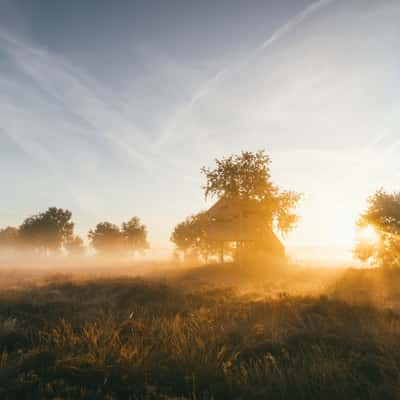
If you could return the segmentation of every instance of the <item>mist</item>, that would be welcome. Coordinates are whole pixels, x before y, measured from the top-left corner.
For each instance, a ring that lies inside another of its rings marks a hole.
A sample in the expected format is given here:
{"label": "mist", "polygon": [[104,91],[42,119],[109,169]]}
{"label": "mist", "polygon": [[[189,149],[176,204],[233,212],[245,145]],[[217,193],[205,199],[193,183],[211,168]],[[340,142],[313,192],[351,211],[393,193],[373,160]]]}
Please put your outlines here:
{"label": "mist", "polygon": [[398,399],[400,391],[400,293],[399,86],[400,4],[398,0],[278,0],[62,1],[0,0],[0,399],[9,400],[239,400]]}

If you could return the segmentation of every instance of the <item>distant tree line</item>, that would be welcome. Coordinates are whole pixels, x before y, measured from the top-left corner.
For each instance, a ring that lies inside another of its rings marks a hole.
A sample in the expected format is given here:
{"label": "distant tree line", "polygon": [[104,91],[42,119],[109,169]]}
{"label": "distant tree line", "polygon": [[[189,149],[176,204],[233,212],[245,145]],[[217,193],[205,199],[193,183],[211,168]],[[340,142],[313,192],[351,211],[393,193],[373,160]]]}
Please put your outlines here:
{"label": "distant tree line", "polygon": [[[270,158],[263,150],[255,152],[245,152],[216,160],[213,168],[202,167],[201,171],[207,180],[203,187],[205,198],[211,197],[217,200],[240,200],[251,201],[257,210],[257,218],[265,231],[274,231],[284,235],[294,228],[299,218],[294,211],[301,196],[293,191],[283,191],[272,182],[270,171]],[[74,224],[71,211],[61,208],[51,207],[44,211],[26,218],[20,226],[0,229],[0,252],[28,251],[41,255],[52,255],[63,252],[73,255],[82,255],[86,251],[84,240],[74,233]],[[388,193],[381,189],[368,199],[367,209],[361,214],[357,222],[358,229],[371,228],[376,236],[370,239],[360,238],[357,242],[353,254],[362,261],[378,266],[391,267],[400,267],[400,193]],[[149,248],[146,226],[135,216],[119,226],[107,221],[100,222],[88,232],[89,245],[100,255],[112,254],[129,255],[144,251]],[[175,254],[181,260],[197,263],[201,261],[206,263],[221,252],[221,243],[210,239],[208,235],[210,220],[209,214],[204,211],[188,217],[174,227],[170,240],[175,246]],[[264,246],[262,231],[256,243],[240,246],[236,243],[222,243],[226,255],[236,258],[239,250],[252,252]]]}
{"label": "distant tree line", "polygon": [[[86,249],[82,238],[74,234],[74,224],[71,211],[61,208],[51,207],[44,211],[26,218],[19,227],[7,227],[0,230],[0,252],[7,252],[24,251],[46,256],[58,254],[64,251],[71,255],[83,255]],[[139,217],[134,217],[120,226],[108,222],[98,223],[95,228],[89,231],[88,236],[90,244],[96,253],[104,255],[114,253],[130,255],[146,250],[149,246],[147,239],[147,227],[141,223]]]}
{"label": "distant tree line", "polygon": [[[288,191],[282,191],[272,183],[270,173],[270,159],[262,150],[254,153],[246,152],[215,160],[216,166],[211,169],[203,167],[201,171],[207,180],[203,187],[206,198],[225,199],[249,199],[257,205],[260,217],[266,229],[275,229],[284,234],[290,231],[296,224],[298,217],[293,211],[300,197],[299,193]],[[33,252],[40,255],[51,255],[63,252],[73,255],[82,255],[86,251],[83,239],[74,233],[74,224],[71,211],[61,208],[51,207],[45,211],[26,218],[19,227],[8,227],[0,230],[0,250],[14,251],[18,249]],[[110,221],[102,221],[87,233],[89,244],[99,255],[115,253],[123,255],[131,255],[149,248],[146,226],[136,216],[118,226]],[[201,212],[188,217],[174,228],[170,238],[175,246],[175,252],[182,261],[192,259],[194,263],[202,261],[207,263],[211,258],[219,255],[221,251],[221,244],[208,238],[207,229],[209,222],[208,212]],[[234,257],[238,250],[233,243],[222,243],[224,254]]]}

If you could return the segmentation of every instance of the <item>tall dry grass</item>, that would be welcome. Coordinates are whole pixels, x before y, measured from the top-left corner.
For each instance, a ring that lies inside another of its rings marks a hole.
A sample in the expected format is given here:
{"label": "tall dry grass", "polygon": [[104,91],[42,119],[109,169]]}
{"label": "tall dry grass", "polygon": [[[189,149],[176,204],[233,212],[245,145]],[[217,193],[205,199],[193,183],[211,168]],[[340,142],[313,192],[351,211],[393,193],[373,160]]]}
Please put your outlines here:
{"label": "tall dry grass", "polygon": [[351,293],[368,274],[375,275],[377,282],[400,280],[398,273],[385,278],[381,272],[350,272],[332,275],[332,271],[285,271],[281,277],[276,273],[261,275],[235,271],[229,266],[219,270],[209,267],[158,279],[117,278],[95,279],[59,276],[42,280],[40,285],[27,283],[22,289],[3,290],[0,296],[0,398],[9,399],[323,399],[398,399],[400,391],[400,316],[395,305],[371,303],[370,297],[352,302]]}

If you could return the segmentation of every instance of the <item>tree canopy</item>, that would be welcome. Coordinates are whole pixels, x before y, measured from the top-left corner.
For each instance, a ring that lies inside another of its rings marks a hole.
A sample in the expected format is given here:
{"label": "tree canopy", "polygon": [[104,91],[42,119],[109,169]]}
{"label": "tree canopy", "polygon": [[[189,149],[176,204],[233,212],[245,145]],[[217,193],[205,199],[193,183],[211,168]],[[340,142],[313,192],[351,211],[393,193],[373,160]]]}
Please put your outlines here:
{"label": "tree canopy", "polygon": [[122,223],[121,228],[114,224],[106,221],[97,224],[95,229],[89,231],[88,237],[93,248],[100,254],[133,254],[138,251],[142,251],[148,248],[149,246],[147,239],[147,230],[145,225],[141,224],[139,217],[132,217],[129,221]]}
{"label": "tree canopy", "polygon": [[147,240],[147,229],[145,225],[141,223],[139,217],[133,217],[127,222],[122,223],[121,228],[121,232],[123,239],[125,247],[128,252],[132,252],[141,251],[145,250],[149,248],[149,244]]}
{"label": "tree canopy", "polygon": [[[58,253],[62,250],[71,255],[80,256],[85,254],[85,245],[82,238],[74,234],[74,225],[71,211],[62,208],[50,207],[46,211],[35,214],[26,218],[18,228],[8,227],[0,230],[0,251],[3,253],[16,250],[33,251],[41,255],[53,255]],[[89,231],[88,237],[93,248],[99,253],[114,253],[122,255],[129,255],[139,251],[143,251],[149,247],[147,239],[147,229],[138,217],[133,217],[129,221],[122,223],[120,227],[109,222],[98,223],[95,228]]]}
{"label": "tree canopy", "polygon": [[17,248],[18,244],[19,236],[19,232],[18,228],[8,226],[8,227],[1,229],[0,230],[0,248],[2,251],[7,250],[13,250]]}
{"label": "tree canopy", "polygon": [[97,224],[95,229],[89,231],[88,236],[92,247],[99,253],[103,253],[122,252],[122,235],[118,226],[109,222],[105,221]]}
{"label": "tree canopy", "polygon": [[170,239],[175,245],[177,250],[183,254],[184,259],[195,259],[201,256],[204,262],[208,262],[209,257],[219,254],[220,250],[220,245],[215,242],[208,240],[207,235],[208,217],[206,212],[201,212],[188,217],[184,221],[175,226]]}
{"label": "tree canopy", "polygon": [[70,255],[79,256],[84,255],[85,251],[85,247],[84,242],[82,238],[78,236],[72,236],[71,239],[66,242],[64,246]]}
{"label": "tree canopy", "polygon": [[357,226],[361,229],[370,227],[376,232],[376,238],[371,239],[359,238],[354,251],[355,255],[362,261],[368,261],[374,264],[387,267],[400,266],[400,193],[388,193],[381,189],[368,198],[366,211],[361,214],[357,222]]}
{"label": "tree canopy", "polygon": [[[292,191],[282,191],[271,181],[270,164],[270,157],[262,150],[255,152],[243,152],[238,155],[231,155],[227,157],[215,160],[215,166],[211,168],[204,167],[200,170],[206,179],[203,189],[206,198],[226,199],[231,204],[242,204],[251,202],[253,209],[257,210],[257,218],[261,219],[261,225],[267,231],[276,228],[283,234],[288,233],[295,225],[298,219],[294,211],[301,195]],[[211,256],[218,254],[222,255],[223,249],[223,242],[210,240],[209,234],[210,220],[208,212],[201,212],[187,218],[176,226],[171,236],[171,240],[179,251],[185,255],[196,252],[200,254],[205,261]],[[234,253],[232,244],[230,241],[225,248],[230,256]],[[243,243],[236,243],[236,248],[241,248],[242,254],[245,250]],[[260,243],[262,238],[260,234]]]}
{"label": "tree canopy", "polygon": [[252,200],[256,201],[259,205],[260,213],[264,217],[266,225],[270,227],[276,227],[282,234],[286,234],[293,229],[298,220],[298,217],[294,210],[300,199],[301,195],[293,191],[282,191],[272,182],[270,168],[271,160],[264,150],[260,150],[254,153],[246,151],[241,152],[239,155],[233,155],[220,159],[215,159],[215,168],[208,168],[204,167],[200,170],[206,178],[206,182],[203,187],[206,198],[210,197],[223,198],[234,198]]}
{"label": "tree canopy", "polygon": [[68,210],[54,207],[50,207],[47,211],[31,216],[25,219],[18,229],[20,242],[23,246],[34,249],[43,254],[56,253],[72,238],[73,234],[74,223],[71,221],[72,213]]}

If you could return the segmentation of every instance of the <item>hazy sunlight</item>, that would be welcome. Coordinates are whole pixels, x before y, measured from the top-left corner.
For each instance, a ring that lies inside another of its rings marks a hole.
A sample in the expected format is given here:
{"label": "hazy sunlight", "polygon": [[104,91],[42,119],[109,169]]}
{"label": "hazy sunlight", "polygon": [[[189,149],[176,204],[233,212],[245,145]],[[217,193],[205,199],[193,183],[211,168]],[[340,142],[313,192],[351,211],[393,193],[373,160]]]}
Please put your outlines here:
{"label": "hazy sunlight", "polygon": [[357,230],[357,237],[360,241],[368,243],[374,243],[378,241],[378,235],[374,227],[370,225],[366,226]]}

